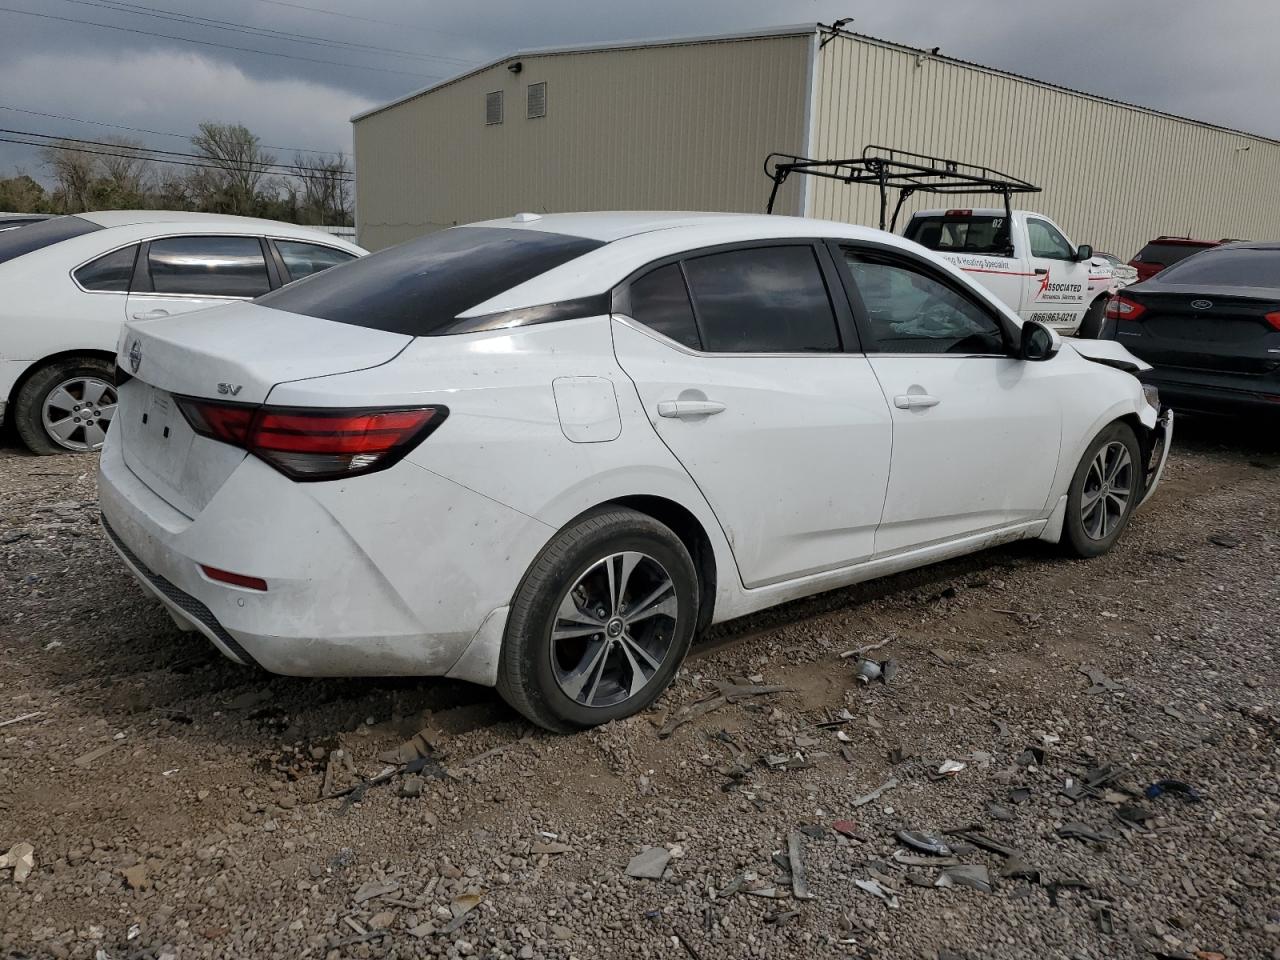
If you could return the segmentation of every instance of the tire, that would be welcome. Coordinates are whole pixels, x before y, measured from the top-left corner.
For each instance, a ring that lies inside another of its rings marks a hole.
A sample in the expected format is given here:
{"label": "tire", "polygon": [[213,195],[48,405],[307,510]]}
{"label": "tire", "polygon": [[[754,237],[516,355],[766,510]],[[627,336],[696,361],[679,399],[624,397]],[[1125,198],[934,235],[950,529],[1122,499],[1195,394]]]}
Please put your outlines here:
{"label": "tire", "polygon": [[[498,671],[498,692],[514,708],[538,726],[565,734],[635,714],[653,703],[670,682],[690,647],[698,618],[700,591],[695,565],[681,540],[668,528],[648,515],[624,508],[605,508],[582,515],[559,532],[534,561],[516,592],[508,622]],[[623,583],[621,596],[612,601],[612,583]]]}
{"label": "tire", "polygon": [[[14,405],[14,426],[26,446],[38,456],[72,452],[91,453],[101,448],[101,438],[114,415],[116,398],[113,366],[107,361],[93,356],[72,356],[49,363],[30,376],[17,393]],[[75,420],[82,412],[75,407],[85,400],[87,415],[83,421]],[[59,436],[49,424],[65,424],[64,436]],[[59,403],[58,396],[64,397],[65,411]]]}
{"label": "tire", "polygon": [[[1139,444],[1132,428],[1118,421],[1105,428],[1090,445],[1075,472],[1069,490],[1061,544],[1071,553],[1084,558],[1099,556],[1112,548],[1123,532],[1143,493],[1144,471]],[[1109,474],[1110,484],[1098,500],[1097,492],[1103,488]],[[1123,486],[1129,493],[1122,499],[1116,492]],[[1122,458],[1127,454],[1127,467]]]}
{"label": "tire", "polygon": [[1105,297],[1098,297],[1087,310],[1077,333],[1077,337],[1083,339],[1100,339],[1104,323],[1106,306],[1109,298]]}

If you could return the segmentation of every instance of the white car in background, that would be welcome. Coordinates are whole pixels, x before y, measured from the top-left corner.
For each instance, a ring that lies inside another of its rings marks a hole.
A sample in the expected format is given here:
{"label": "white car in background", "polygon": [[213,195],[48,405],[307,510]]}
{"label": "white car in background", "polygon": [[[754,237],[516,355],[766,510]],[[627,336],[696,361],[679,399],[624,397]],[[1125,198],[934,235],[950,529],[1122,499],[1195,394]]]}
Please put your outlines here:
{"label": "white car in background", "polygon": [[365,254],[364,249],[318,230],[276,221],[186,212],[152,211],[108,211],[57,217],[0,233],[0,420],[7,413],[23,442],[35,453],[90,452],[100,448],[117,406],[112,367],[121,325],[125,320],[174,315],[255,297],[300,278]]}
{"label": "white car in background", "polygon": [[1108,268],[1114,281],[1109,291],[1113,294],[1119,290],[1138,281],[1138,270],[1111,253],[1095,252],[1093,264],[1103,268],[1103,273]]}
{"label": "white car in background", "polygon": [[603,213],[530,215],[437,231],[245,303],[186,317],[129,321],[120,342],[120,409],[99,461],[103,530],[128,567],[183,628],[200,631],[231,659],[290,675],[445,675],[495,686],[525,716],[548,729],[571,730],[633,714],[662,693],[701,628],[800,597],[1014,540],[1040,537],[1087,557],[1109,550],[1158,479],[1171,421],[1131,372],[1145,367],[1114,341],[1063,342],[1049,327],[1020,317],[943,259],[898,236],[852,225],[777,216]]}

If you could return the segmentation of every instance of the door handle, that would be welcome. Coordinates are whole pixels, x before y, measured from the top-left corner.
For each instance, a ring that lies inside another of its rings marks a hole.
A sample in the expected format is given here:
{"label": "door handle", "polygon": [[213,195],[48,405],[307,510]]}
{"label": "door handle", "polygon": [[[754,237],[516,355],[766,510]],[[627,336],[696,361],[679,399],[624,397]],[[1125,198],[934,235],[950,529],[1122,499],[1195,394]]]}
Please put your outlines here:
{"label": "door handle", "polygon": [[688,418],[718,414],[726,409],[725,404],[719,402],[707,400],[676,400],[674,401],[662,401],[657,404],[658,416],[665,418]]}
{"label": "door handle", "polygon": [[1038,276],[1043,276],[1049,273],[1048,269],[1044,268],[1034,268],[1034,274]]}
{"label": "door handle", "polygon": [[898,395],[893,398],[895,407],[905,410],[909,409],[928,408],[939,404],[940,400],[933,396],[921,394],[908,394],[906,395]]}
{"label": "door handle", "polygon": [[170,315],[170,311],[160,308],[138,313],[133,313],[132,318],[136,320],[145,320],[156,319]]}

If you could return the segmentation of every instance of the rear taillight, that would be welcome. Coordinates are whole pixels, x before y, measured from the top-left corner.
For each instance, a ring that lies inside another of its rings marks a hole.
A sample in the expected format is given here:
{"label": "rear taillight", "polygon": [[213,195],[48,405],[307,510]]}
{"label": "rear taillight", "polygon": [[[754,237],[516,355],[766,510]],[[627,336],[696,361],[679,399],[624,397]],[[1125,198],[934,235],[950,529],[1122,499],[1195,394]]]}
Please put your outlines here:
{"label": "rear taillight", "polygon": [[1105,315],[1108,319],[1136,321],[1147,311],[1145,307],[1121,294],[1114,297],[1107,304]]}
{"label": "rear taillight", "polygon": [[365,474],[391,466],[445,421],[448,411],[443,406],[379,409],[308,409],[246,406],[181,396],[176,401],[195,433],[245,449],[293,479],[302,481],[325,480]]}
{"label": "rear taillight", "polygon": [[1278,331],[1280,331],[1280,311],[1275,312],[1270,312],[1264,315],[1264,318],[1268,324]]}

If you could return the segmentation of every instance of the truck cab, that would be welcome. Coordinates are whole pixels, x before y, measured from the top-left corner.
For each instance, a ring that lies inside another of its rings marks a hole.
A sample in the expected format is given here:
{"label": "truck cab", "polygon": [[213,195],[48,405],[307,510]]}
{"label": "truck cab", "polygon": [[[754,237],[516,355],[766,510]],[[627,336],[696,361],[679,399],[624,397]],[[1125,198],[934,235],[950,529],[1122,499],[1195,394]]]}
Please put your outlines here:
{"label": "truck cab", "polygon": [[998,208],[920,210],[912,216],[904,232],[905,236],[942,256],[977,281],[1026,320],[1039,321],[1065,335],[1076,334],[1084,324],[1086,335],[1097,335],[1087,327],[1101,319],[1112,283],[1110,271],[1101,260],[1095,263],[1090,245],[1076,246],[1059,226],[1045,215],[1029,211]]}

